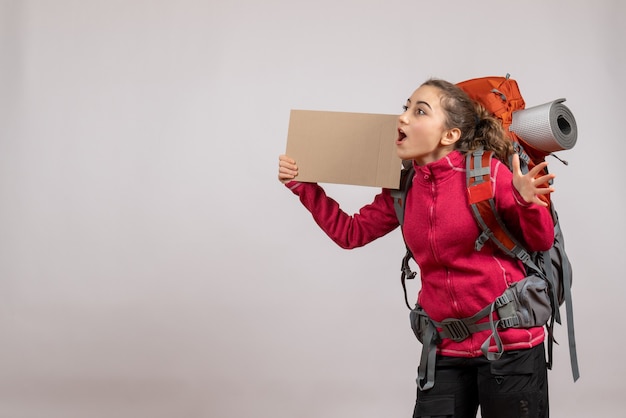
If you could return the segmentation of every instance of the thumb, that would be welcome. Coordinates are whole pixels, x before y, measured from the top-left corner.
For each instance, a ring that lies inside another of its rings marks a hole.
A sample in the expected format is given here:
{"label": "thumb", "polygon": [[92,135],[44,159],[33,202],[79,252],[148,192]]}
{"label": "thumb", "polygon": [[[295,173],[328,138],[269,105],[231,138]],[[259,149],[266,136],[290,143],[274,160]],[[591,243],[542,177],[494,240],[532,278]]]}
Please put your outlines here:
{"label": "thumb", "polygon": [[515,152],[512,156],[512,172],[517,175],[521,175],[522,174],[521,171],[519,155],[516,153]]}

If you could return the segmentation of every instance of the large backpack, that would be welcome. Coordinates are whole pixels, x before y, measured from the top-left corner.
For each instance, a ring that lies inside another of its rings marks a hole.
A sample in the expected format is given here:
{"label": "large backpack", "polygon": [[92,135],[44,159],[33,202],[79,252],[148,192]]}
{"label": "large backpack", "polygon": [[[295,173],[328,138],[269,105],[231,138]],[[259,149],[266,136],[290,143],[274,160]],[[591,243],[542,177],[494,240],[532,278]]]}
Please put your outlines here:
{"label": "large backpack", "polygon": [[[555,321],[561,325],[560,306],[565,304],[569,347],[572,373],[575,382],[579,377],[579,373],[575,341],[571,292],[572,278],[572,269],[564,247],[564,240],[557,213],[549,196],[541,198],[548,204],[553,217],[555,234],[553,247],[548,251],[529,253],[508,230],[495,209],[490,177],[491,160],[493,153],[480,149],[468,154],[466,160],[468,197],[472,212],[482,232],[476,241],[475,247],[478,252],[488,240],[506,254],[522,261],[529,276],[540,277],[545,284],[549,298],[547,327],[548,368],[552,368],[553,346],[554,342],[553,327]],[[525,173],[544,160],[554,150],[571,148],[575,144],[576,128],[571,112],[568,118],[561,118],[574,138],[566,147],[540,147],[521,138],[511,128],[515,113],[525,109],[525,102],[516,83],[508,74],[504,77],[487,77],[471,79],[457,84],[473,99],[480,103],[497,118],[501,121],[520,159],[521,170]],[[432,340],[422,341],[422,331],[413,330],[424,345],[422,363],[430,363],[430,374],[434,373],[433,364],[435,337],[464,338],[471,332],[483,330],[476,322],[477,314],[470,321],[462,320],[455,324],[442,324],[429,320]],[[398,220],[403,226],[405,197],[410,187],[414,173],[412,162],[404,160],[400,188],[392,191]],[[405,280],[414,278],[416,273],[411,270],[409,263],[412,255],[408,247],[402,262],[401,281],[407,306],[412,312],[411,321],[420,322],[419,316],[408,302]],[[496,300],[490,310],[487,306],[480,315],[488,316],[502,299],[512,299],[505,294]],[[426,382],[426,371],[420,370],[420,378],[424,380],[422,389],[431,388],[435,381]],[[503,320],[498,325],[503,327],[512,326]],[[488,358],[495,358],[486,350],[482,350]],[[546,169],[537,176],[548,174]],[[426,344],[431,344],[429,353]]]}

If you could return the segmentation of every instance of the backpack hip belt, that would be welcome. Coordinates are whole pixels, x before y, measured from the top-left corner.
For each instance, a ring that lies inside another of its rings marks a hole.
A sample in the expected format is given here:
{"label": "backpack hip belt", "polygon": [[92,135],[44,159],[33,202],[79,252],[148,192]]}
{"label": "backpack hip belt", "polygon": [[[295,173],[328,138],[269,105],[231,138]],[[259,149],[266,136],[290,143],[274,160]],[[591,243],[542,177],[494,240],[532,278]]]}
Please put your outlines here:
{"label": "backpack hip belt", "polygon": [[[481,351],[488,360],[498,360],[505,351],[498,330],[513,328],[523,328],[540,327],[546,324],[550,318],[551,310],[550,301],[545,280],[539,276],[531,275],[513,284],[492,302],[470,317],[462,318],[448,318],[440,322],[434,321],[418,304],[410,313],[410,320],[413,331],[422,345],[421,361],[418,370],[417,384],[421,390],[428,390],[434,386],[434,376],[437,345],[445,338],[458,342],[463,341],[474,333],[488,330],[492,331],[481,346]],[[488,351],[492,338],[498,351],[492,352]],[[477,323],[485,317],[489,317],[489,321]],[[493,318],[497,311],[498,319]]]}

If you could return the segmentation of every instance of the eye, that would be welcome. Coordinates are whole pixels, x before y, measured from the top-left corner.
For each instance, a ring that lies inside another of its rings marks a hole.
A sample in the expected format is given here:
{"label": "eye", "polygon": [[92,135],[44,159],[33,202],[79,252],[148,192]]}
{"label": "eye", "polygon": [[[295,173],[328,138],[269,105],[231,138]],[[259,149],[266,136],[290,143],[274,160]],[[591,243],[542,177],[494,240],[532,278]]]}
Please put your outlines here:
{"label": "eye", "polygon": [[407,105],[403,105],[402,108],[405,113],[408,109],[408,106]]}
{"label": "eye", "polygon": [[416,114],[419,115],[425,115],[426,113],[420,108],[419,107],[416,111]]}

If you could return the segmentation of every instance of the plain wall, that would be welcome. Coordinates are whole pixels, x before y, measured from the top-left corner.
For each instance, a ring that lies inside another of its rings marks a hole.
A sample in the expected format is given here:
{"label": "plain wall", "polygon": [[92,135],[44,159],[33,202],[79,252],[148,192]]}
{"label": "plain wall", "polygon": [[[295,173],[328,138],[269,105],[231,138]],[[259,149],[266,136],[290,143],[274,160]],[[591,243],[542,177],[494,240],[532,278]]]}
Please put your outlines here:
{"label": "plain wall", "polygon": [[[277,181],[277,159],[285,149],[290,108],[396,114],[415,88],[431,75],[455,81],[509,73],[518,81],[529,107],[563,97],[576,117],[579,135],[575,149],[560,153],[569,166],[550,158],[551,170],[557,174],[555,199],[575,271],[574,298],[581,380],[572,382],[564,327],[558,328],[555,365],[550,375],[552,417],[618,416],[623,409],[625,363],[620,360],[626,340],[621,317],[624,296],[625,212],[623,132],[626,4],[619,0],[443,1],[269,0],[101,0],[1,0],[0,11],[0,418],[184,417],[407,417],[412,414],[419,346],[411,332],[399,280],[403,243],[398,230],[357,251],[342,251],[325,236],[291,193]],[[366,187],[327,185],[326,189],[349,213],[370,202],[378,190]],[[413,296],[420,284],[408,285]]]}

